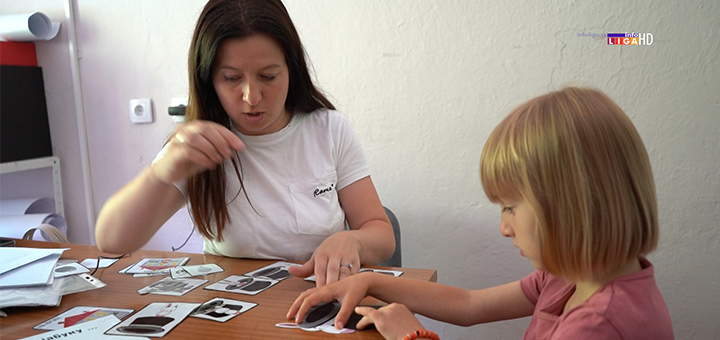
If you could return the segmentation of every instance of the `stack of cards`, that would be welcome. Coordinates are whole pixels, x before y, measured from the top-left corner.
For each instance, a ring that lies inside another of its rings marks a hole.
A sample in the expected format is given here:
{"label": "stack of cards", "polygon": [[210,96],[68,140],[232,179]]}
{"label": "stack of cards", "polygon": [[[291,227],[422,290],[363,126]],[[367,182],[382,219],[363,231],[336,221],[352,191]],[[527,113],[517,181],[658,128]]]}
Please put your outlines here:
{"label": "stack of cards", "polygon": [[232,275],[211,285],[204,288],[206,289],[251,295],[255,295],[273,286],[281,281],[290,277],[287,267],[300,265],[298,264],[280,261],[251,272],[241,275]]}
{"label": "stack of cards", "polygon": [[[358,273],[367,272],[372,272],[390,275],[397,277],[401,276],[404,272],[402,271],[388,270],[369,268],[363,268],[359,269]],[[313,275],[303,279],[306,281],[310,281],[314,282],[316,281],[316,277],[317,276]]]}
{"label": "stack of cards", "polygon": [[225,271],[221,267],[216,264],[203,264],[201,265],[185,266],[181,266],[173,268],[170,268],[170,274],[173,279],[190,277],[197,276],[203,276]]}

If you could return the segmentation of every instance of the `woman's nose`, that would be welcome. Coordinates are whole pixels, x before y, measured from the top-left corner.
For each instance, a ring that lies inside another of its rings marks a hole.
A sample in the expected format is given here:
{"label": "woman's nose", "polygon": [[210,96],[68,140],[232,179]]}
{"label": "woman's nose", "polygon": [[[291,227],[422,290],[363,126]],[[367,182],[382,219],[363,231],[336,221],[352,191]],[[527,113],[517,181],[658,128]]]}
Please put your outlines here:
{"label": "woman's nose", "polygon": [[262,96],[260,92],[259,86],[249,79],[243,86],[243,101],[252,106],[256,106],[259,102],[261,100]]}

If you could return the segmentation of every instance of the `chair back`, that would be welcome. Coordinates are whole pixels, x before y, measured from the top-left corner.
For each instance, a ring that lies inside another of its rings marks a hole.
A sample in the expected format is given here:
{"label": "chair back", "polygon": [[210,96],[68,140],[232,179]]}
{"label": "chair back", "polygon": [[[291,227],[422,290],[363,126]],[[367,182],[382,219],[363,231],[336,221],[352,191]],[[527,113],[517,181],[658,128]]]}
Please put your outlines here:
{"label": "chair back", "polygon": [[391,223],[394,232],[395,238],[395,250],[392,256],[386,261],[379,264],[381,266],[397,267],[401,267],[402,265],[401,237],[401,233],[398,219],[392,211],[386,207],[384,207],[386,213]]}

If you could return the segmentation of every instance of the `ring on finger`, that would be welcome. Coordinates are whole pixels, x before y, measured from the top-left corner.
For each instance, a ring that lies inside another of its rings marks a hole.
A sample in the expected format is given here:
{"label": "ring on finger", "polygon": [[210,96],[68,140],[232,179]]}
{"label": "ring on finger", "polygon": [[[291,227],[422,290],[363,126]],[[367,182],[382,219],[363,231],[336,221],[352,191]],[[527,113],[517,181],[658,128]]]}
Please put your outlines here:
{"label": "ring on finger", "polygon": [[352,263],[343,263],[339,266],[342,267],[347,267],[348,269],[352,269],[353,267]]}

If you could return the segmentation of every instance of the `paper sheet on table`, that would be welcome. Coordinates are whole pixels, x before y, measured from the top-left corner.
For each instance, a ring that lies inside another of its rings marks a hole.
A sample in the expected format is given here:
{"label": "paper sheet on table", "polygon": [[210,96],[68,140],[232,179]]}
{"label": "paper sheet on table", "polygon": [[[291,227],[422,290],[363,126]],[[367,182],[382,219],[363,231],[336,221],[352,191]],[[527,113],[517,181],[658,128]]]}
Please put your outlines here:
{"label": "paper sheet on table", "polygon": [[0,288],[17,287],[23,287],[52,284],[54,279],[53,271],[61,254],[52,254],[48,256],[20,267],[4,273],[0,275]]}
{"label": "paper sheet on table", "polygon": [[71,248],[33,248],[11,247],[0,248],[0,258],[5,259],[0,262],[0,274],[2,274],[30,263],[54,254],[61,255],[66,250]]}
{"label": "paper sheet on table", "polygon": [[103,333],[121,321],[113,315],[108,315],[108,316],[95,320],[83,323],[73,326],[39,334],[34,336],[24,338],[20,340],[64,339],[70,339],[74,340],[89,339],[107,339],[130,340],[151,340],[147,337],[129,336],[116,336],[103,334]]}
{"label": "paper sheet on table", "polygon": [[54,280],[53,284],[37,286],[12,288],[0,288],[0,308],[20,306],[59,306],[63,295],[62,292],[63,283],[58,280]]}
{"label": "paper sheet on table", "polygon": [[13,287],[19,287],[48,284],[53,283],[53,271],[59,258],[63,252],[70,248],[51,249],[21,248],[15,247],[10,248],[0,248],[0,255],[4,258],[11,259],[7,264],[1,263],[2,271],[0,275],[0,288]]}
{"label": "paper sheet on table", "polygon": [[60,22],[51,22],[49,18],[44,14],[40,12],[27,13],[4,15],[0,16],[0,41],[10,41],[23,42],[49,40],[53,38],[58,34],[60,26]]}

